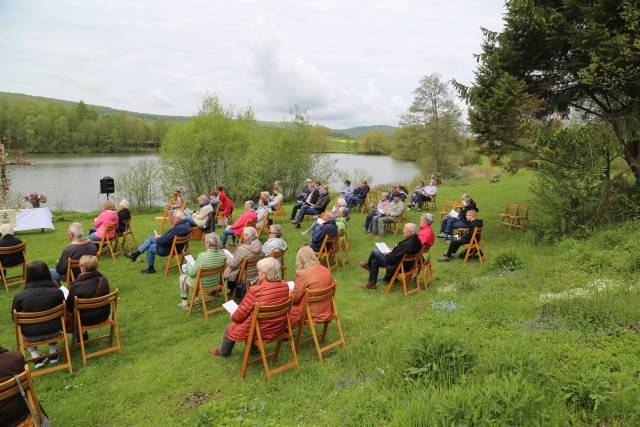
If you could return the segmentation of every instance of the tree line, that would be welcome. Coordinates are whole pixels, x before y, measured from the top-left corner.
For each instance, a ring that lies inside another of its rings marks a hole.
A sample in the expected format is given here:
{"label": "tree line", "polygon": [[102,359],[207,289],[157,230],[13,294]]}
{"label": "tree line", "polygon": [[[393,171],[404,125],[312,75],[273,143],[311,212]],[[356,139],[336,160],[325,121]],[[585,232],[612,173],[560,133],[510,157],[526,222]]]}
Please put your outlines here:
{"label": "tree line", "polygon": [[94,107],[88,106],[82,101],[74,106],[67,106],[61,103],[39,101],[16,97],[0,97],[0,140],[4,140],[9,150],[24,150],[32,152],[52,153],[71,152],[113,152],[157,150],[171,124],[161,119],[154,122],[147,121],[121,113],[116,113],[100,116]]}

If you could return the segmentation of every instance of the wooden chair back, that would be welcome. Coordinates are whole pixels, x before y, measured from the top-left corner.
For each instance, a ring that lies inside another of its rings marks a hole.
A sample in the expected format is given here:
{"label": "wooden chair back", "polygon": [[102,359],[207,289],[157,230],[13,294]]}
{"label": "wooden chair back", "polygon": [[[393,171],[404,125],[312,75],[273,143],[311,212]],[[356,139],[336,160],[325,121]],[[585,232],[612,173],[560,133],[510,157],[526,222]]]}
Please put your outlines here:
{"label": "wooden chair back", "polygon": [[[137,243],[131,227],[131,219],[123,221],[125,228],[122,232],[118,231],[116,239],[116,255],[119,255],[131,250],[137,248]],[[129,242],[127,242],[127,238],[130,236]]]}
{"label": "wooden chair back", "polygon": [[[413,255],[405,254],[397,266],[385,290],[385,294],[389,294],[398,281],[401,285],[405,297],[420,291],[420,285],[418,277],[419,272],[422,265],[420,260],[421,258],[421,252]],[[413,279],[417,283],[415,287],[411,288],[408,286]],[[405,263],[410,264],[410,268],[405,268]]]}
{"label": "wooden chair back", "polygon": [[[301,344],[313,340],[317,355],[321,363],[325,360],[322,354],[338,346],[346,346],[341,323],[335,303],[336,284],[334,280],[331,286],[323,289],[306,289],[302,301],[299,324],[295,325],[298,329],[296,340],[296,350],[299,350]],[[317,302],[321,302],[331,300],[332,310],[332,316],[327,319],[314,319],[309,305]],[[333,321],[335,321],[338,333],[338,339],[335,341],[321,347],[320,344],[324,344],[329,324]],[[302,340],[302,332],[305,327],[311,331],[311,336]],[[316,324],[323,324],[323,330],[319,339],[316,329]]]}
{"label": "wooden chair back", "polygon": [[162,234],[164,230],[164,228],[169,219],[168,216],[169,211],[173,205],[174,203],[174,199],[170,198],[163,212],[162,216],[157,216],[153,219],[161,221],[160,232],[160,234]]}
{"label": "wooden chair back", "polygon": [[[287,301],[281,304],[269,306],[261,306],[255,303],[248,337],[245,343],[245,350],[240,372],[241,378],[245,378],[247,367],[252,364],[262,362],[267,381],[270,382],[272,377],[288,369],[298,368],[298,361],[296,349],[291,331],[292,331],[288,314],[290,310],[292,300],[290,297]],[[275,319],[286,315],[283,325],[282,331],[274,337],[268,340],[263,338],[260,328],[260,320]],[[288,340],[292,355],[292,361],[273,369],[269,365],[269,358],[275,365],[279,355],[282,343]],[[260,352],[260,357],[252,360],[249,359],[252,344],[256,346]],[[276,342],[275,350],[271,353],[267,353],[265,343]]]}
{"label": "wooden chair back", "polygon": [[[117,236],[115,235],[116,227],[107,225],[104,230],[103,235],[98,245],[97,256],[99,259],[105,249],[109,251],[114,261],[116,257],[115,252],[117,242]],[[109,234],[113,232],[116,240],[114,242],[109,238]]]}
{"label": "wooden chair back", "polygon": [[[209,315],[224,310],[221,304],[220,294],[222,294],[225,304],[227,301],[227,295],[224,280],[224,272],[226,265],[226,261],[222,266],[213,268],[207,268],[199,267],[195,279],[188,311],[191,315],[194,306],[198,304],[197,298],[203,312],[204,318],[207,323]],[[216,284],[205,287],[202,279],[214,277],[218,275],[218,280]],[[213,303],[213,308],[209,308],[209,303]]]}
{"label": "wooden chair back", "polygon": [[247,275],[247,269],[255,269],[257,264],[260,260],[264,258],[264,254],[261,254],[257,257],[249,258],[245,257],[242,262],[236,280],[236,284],[242,284],[248,289],[252,284],[248,282]]}
{"label": "wooden chair back", "polygon": [[441,220],[448,215],[451,210],[452,209],[456,209],[454,210],[459,211],[462,209],[462,205],[458,202],[454,201],[445,201],[440,212],[441,217],[440,218]]}
{"label": "wooden chair back", "polygon": [[324,238],[320,248],[316,255],[320,261],[324,258],[325,264],[327,268],[331,271],[332,268],[338,268],[338,262],[336,254],[338,249],[339,242],[338,240],[338,236],[330,236],[327,234]]}
{"label": "wooden chair back", "polygon": [[468,245],[467,246],[465,255],[464,259],[464,263],[467,264],[468,262],[474,255],[478,257],[479,261],[482,263],[486,260],[487,256],[486,250],[484,245],[484,241],[482,238],[482,227],[475,227],[472,235]]}
{"label": "wooden chair back", "polygon": [[287,269],[285,259],[285,255],[286,251],[283,251],[279,249],[274,249],[271,253],[271,257],[279,261],[280,265],[282,280],[286,281],[287,279]]}
{"label": "wooden chair back", "polygon": [[[41,407],[36,395],[31,374],[27,366],[24,371],[16,375],[19,379],[12,377],[0,382],[0,401],[5,401],[14,397],[21,396],[21,386],[25,394],[24,397],[28,400],[31,407],[38,419],[36,420],[31,419],[32,424],[23,424],[28,425],[40,426],[44,418]],[[20,383],[19,387],[18,380]]]}
{"label": "wooden chair back", "polygon": [[274,213],[273,224],[277,223],[278,219],[281,218],[283,224],[286,223],[286,215],[284,211],[283,202],[282,200],[277,206]]}
{"label": "wooden chair back", "polygon": [[[180,236],[176,235],[173,239],[170,251],[167,257],[167,260],[164,272],[164,276],[168,275],[169,271],[175,268],[179,271],[183,259],[185,255],[190,254],[189,244],[191,237],[190,231],[186,236]],[[176,261],[174,265],[172,261]]]}
{"label": "wooden chair back", "polygon": [[[32,362],[36,363],[54,355],[56,357],[61,355],[66,356],[65,363],[60,363],[51,367],[35,370],[32,375],[35,376],[64,369],[68,369],[69,373],[73,373],[68,342],[66,336],[66,306],[64,302],[63,303],[46,311],[38,312],[19,312],[14,309],[12,313],[14,322],[17,346],[18,351],[23,355],[28,354],[27,358],[25,358],[26,364]],[[33,325],[50,321],[52,320],[59,320],[61,324],[60,333],[49,338],[39,339],[30,339],[22,334],[22,325]],[[27,347],[35,346],[34,347],[50,343],[63,343],[64,349],[52,354],[51,353],[33,358],[28,352]]]}
{"label": "wooden chair back", "polygon": [[79,266],[79,259],[74,259],[68,258],[67,260],[66,281],[67,286],[70,291],[72,283],[76,280],[76,275],[74,271],[79,271],[80,267]]}
{"label": "wooden chair back", "polygon": [[[18,254],[22,254],[23,261],[20,263],[10,267],[3,266],[0,260],[0,276],[6,291],[9,292],[9,286],[19,286],[25,284],[26,276],[26,243],[24,242],[17,245],[9,247],[0,247],[0,257],[5,256]],[[21,267],[22,273],[12,276],[8,276],[8,269]]]}
{"label": "wooden chair back", "polygon": [[432,269],[432,263],[429,259],[425,259],[425,255],[428,255],[430,248],[428,245],[422,245],[419,255],[418,261],[420,262],[418,277],[418,283],[420,283],[420,276],[421,276],[425,291],[435,282],[435,276]]}
{"label": "wooden chair back", "polygon": [[341,229],[338,233],[338,247],[337,249],[341,256],[342,264],[343,268],[345,268],[348,261],[349,243],[348,236],[345,229]]}
{"label": "wooden chair back", "polygon": [[[120,354],[121,348],[118,322],[117,317],[117,303],[119,295],[119,289],[117,289],[107,295],[94,298],[84,298],[74,297],[74,311],[73,315],[77,332],[73,334],[73,339],[74,347],[80,346],[83,363],[85,367],[88,359],[112,352],[116,351]],[[83,311],[105,307],[110,305],[110,317],[100,323],[89,325],[82,324],[81,316]],[[109,333],[105,335],[94,337],[86,341],[82,338],[84,333],[92,329],[109,327]],[[91,353],[87,353],[85,347],[87,344],[105,340],[109,341],[107,347]]]}
{"label": "wooden chair back", "polygon": [[430,211],[436,211],[437,207],[436,200],[436,195],[434,195],[431,199],[424,202],[425,204],[426,209]]}
{"label": "wooden chair back", "polygon": [[257,235],[259,240],[263,239],[262,238],[262,234],[265,233],[265,235],[268,239],[269,227],[268,222],[270,214],[268,211],[262,220],[262,222],[260,226],[257,230]]}
{"label": "wooden chair back", "polygon": [[385,228],[386,229],[394,232],[394,236],[397,235],[398,231],[402,230],[406,221],[406,210],[403,210],[403,212],[391,222],[388,222],[384,224]]}

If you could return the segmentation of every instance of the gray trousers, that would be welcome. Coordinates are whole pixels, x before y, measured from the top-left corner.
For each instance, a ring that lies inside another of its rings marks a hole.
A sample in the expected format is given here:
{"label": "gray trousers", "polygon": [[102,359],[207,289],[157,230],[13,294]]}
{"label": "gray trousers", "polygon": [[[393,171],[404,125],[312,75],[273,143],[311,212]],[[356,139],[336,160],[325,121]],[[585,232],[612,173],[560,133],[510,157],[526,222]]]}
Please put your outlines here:
{"label": "gray trousers", "polygon": [[382,214],[378,215],[375,215],[372,219],[369,227],[369,231],[375,234],[384,234],[384,224],[394,222],[396,218],[391,216],[386,216]]}

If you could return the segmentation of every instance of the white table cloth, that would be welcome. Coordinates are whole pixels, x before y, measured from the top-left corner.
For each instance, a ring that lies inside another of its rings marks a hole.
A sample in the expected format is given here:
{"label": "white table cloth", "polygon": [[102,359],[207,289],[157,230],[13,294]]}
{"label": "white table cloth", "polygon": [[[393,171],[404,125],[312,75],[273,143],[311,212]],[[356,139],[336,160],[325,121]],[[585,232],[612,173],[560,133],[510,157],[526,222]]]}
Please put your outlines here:
{"label": "white table cloth", "polygon": [[23,209],[17,212],[16,217],[16,224],[15,231],[21,231],[39,229],[54,229],[54,226],[52,222],[52,214],[48,207],[41,207],[43,208]]}

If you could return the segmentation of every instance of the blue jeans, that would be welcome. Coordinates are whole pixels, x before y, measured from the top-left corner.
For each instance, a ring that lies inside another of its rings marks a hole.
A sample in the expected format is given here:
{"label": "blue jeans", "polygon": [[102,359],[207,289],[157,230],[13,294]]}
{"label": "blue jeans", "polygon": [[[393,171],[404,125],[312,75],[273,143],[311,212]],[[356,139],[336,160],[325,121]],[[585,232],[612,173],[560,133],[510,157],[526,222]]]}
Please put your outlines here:
{"label": "blue jeans", "polygon": [[376,209],[376,211],[368,213],[364,224],[365,231],[369,231],[369,228],[372,220],[374,216],[379,214],[379,213]]}
{"label": "blue jeans", "polygon": [[468,227],[467,223],[458,219],[449,219],[446,224],[445,231],[446,235],[452,235],[453,230],[457,228],[464,228]]}
{"label": "blue jeans", "polygon": [[54,269],[50,269],[50,272],[53,280],[57,280],[58,281],[62,280],[66,280],[66,275],[60,275],[55,268]]}
{"label": "blue jeans", "polygon": [[235,234],[233,230],[229,229],[225,229],[222,233],[221,239],[221,243],[223,247],[226,245],[226,242],[229,236],[232,236],[232,239],[235,244]]}
{"label": "blue jeans", "polygon": [[189,215],[185,217],[185,221],[189,223],[192,227],[197,227],[197,225],[195,221],[192,217],[193,216]]}
{"label": "blue jeans", "polygon": [[89,240],[96,241],[98,242],[102,240],[102,238],[98,236],[94,233],[91,233],[88,237]]}
{"label": "blue jeans", "polygon": [[360,205],[365,202],[363,198],[354,196],[355,197],[349,197],[347,201],[347,208],[350,210],[355,205]]}
{"label": "blue jeans", "polygon": [[379,268],[383,267],[387,268],[385,257],[381,252],[377,250],[372,250],[367,262],[367,266],[369,267],[369,276],[368,283],[377,283]]}
{"label": "blue jeans", "polygon": [[296,220],[298,221],[296,222],[302,222],[302,219],[303,221],[305,215],[316,215],[321,213],[321,211],[315,208],[313,208],[308,205],[304,205],[301,209]]}
{"label": "blue jeans", "polygon": [[153,237],[149,237],[142,243],[138,249],[138,252],[142,253],[147,252],[146,257],[146,261],[148,266],[153,266],[156,253],[157,253],[156,239]]}

